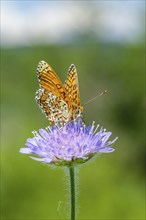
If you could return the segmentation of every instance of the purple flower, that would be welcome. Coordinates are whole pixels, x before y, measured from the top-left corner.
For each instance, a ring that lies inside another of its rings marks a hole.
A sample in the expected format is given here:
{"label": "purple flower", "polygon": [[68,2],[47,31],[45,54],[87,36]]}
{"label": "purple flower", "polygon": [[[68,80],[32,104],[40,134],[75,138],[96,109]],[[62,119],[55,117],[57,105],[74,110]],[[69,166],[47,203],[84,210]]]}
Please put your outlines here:
{"label": "purple flower", "polygon": [[87,126],[80,120],[75,120],[77,121],[72,121],[68,123],[63,126],[56,125],[54,126],[50,126],[45,129],[40,129],[39,132],[33,131],[34,138],[28,138],[26,143],[26,147],[20,149],[20,152],[24,154],[35,154],[37,157],[30,156],[32,159],[43,162],[49,164],[61,165],[65,165],[69,166],[73,164],[81,163],[85,162],[94,156],[100,153],[110,153],[115,150],[110,146],[117,140],[117,136],[113,141],[108,141],[108,140],[112,133],[107,131],[101,127],[98,131],[99,125],[95,127],[94,122],[91,126]]}

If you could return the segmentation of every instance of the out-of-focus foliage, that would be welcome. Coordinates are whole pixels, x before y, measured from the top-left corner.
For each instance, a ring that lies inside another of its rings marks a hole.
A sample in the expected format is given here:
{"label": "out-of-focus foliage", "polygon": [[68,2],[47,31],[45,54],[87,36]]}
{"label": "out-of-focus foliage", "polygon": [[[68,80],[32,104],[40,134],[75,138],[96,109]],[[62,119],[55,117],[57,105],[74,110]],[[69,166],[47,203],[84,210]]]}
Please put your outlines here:
{"label": "out-of-focus foliage", "polygon": [[69,201],[66,197],[66,192],[67,184],[64,184],[64,175],[63,170],[57,169],[51,169],[47,166],[31,160],[26,154],[26,156],[19,153],[19,149],[24,146],[25,142],[28,137],[32,137],[31,131],[48,126],[48,122],[42,114],[34,100],[35,91],[39,88],[36,75],[36,68],[40,60],[45,60],[52,66],[62,80],[65,80],[67,71],[71,63],[75,64],[78,72],[82,105],[83,104],[107,88],[109,94],[99,97],[92,102],[84,106],[84,116],[86,124],[91,124],[93,120],[114,133],[112,137],[120,136],[115,146],[117,151],[109,155],[105,154],[98,157],[92,162],[82,166],[79,173],[79,188],[78,203],[81,208],[77,219],[144,219],[144,143],[144,67],[144,48],[140,45],[110,45],[94,43],[58,46],[43,46],[30,48],[2,49],[2,66],[1,70],[2,76],[2,142],[1,147],[2,159],[2,200],[2,219],[66,219],[64,218]]}

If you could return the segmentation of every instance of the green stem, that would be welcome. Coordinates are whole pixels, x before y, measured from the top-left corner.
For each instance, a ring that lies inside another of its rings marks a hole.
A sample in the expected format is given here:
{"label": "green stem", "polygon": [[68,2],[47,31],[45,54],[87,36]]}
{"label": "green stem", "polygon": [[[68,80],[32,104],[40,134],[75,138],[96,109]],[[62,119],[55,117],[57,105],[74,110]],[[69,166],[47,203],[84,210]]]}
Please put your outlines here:
{"label": "green stem", "polygon": [[68,168],[70,169],[70,182],[71,196],[71,220],[75,220],[75,178],[74,167],[72,167]]}

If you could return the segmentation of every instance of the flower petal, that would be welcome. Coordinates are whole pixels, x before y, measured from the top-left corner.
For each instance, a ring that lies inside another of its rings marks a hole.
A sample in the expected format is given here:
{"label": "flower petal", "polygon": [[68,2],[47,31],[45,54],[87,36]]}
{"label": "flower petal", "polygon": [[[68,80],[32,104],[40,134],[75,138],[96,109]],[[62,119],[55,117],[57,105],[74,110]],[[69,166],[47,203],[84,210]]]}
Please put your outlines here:
{"label": "flower petal", "polygon": [[110,153],[114,151],[115,151],[115,149],[108,147],[106,147],[98,150],[100,151],[98,152],[103,153]]}
{"label": "flower petal", "polygon": [[29,148],[20,148],[20,151],[18,152],[25,154],[30,154],[34,152]]}

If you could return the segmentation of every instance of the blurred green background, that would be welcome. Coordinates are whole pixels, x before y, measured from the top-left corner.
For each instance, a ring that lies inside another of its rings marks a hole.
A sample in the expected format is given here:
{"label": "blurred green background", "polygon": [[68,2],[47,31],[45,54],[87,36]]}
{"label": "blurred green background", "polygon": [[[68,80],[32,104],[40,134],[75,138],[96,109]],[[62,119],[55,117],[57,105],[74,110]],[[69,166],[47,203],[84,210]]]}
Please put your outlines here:
{"label": "blurred green background", "polygon": [[93,120],[104,127],[109,131],[113,132],[112,139],[118,135],[119,139],[115,144],[116,151],[111,154],[102,154],[94,160],[80,167],[78,174],[78,219],[145,219],[145,179],[144,160],[145,156],[144,127],[144,87],[145,63],[143,37],[136,41],[128,42],[123,41],[117,42],[106,41],[98,38],[91,32],[88,27],[85,33],[77,35],[74,40],[61,43],[41,43],[16,45],[11,46],[6,44],[2,45],[1,52],[1,86],[2,90],[1,103],[1,187],[2,192],[1,197],[1,213],[2,219],[68,219],[66,213],[68,209],[67,178],[63,169],[52,169],[48,166],[32,160],[28,156],[19,153],[19,149],[24,146],[27,138],[32,136],[31,131],[46,127],[49,123],[42,114],[34,99],[35,92],[38,88],[38,83],[36,75],[36,68],[40,60],[44,60],[50,64],[62,80],[65,81],[67,71],[71,63],[75,63],[78,73],[80,88],[81,101],[83,105],[87,101],[103,91],[106,88],[109,93],[96,99],[92,102],[84,106],[84,117],[87,124],[91,124]]}

